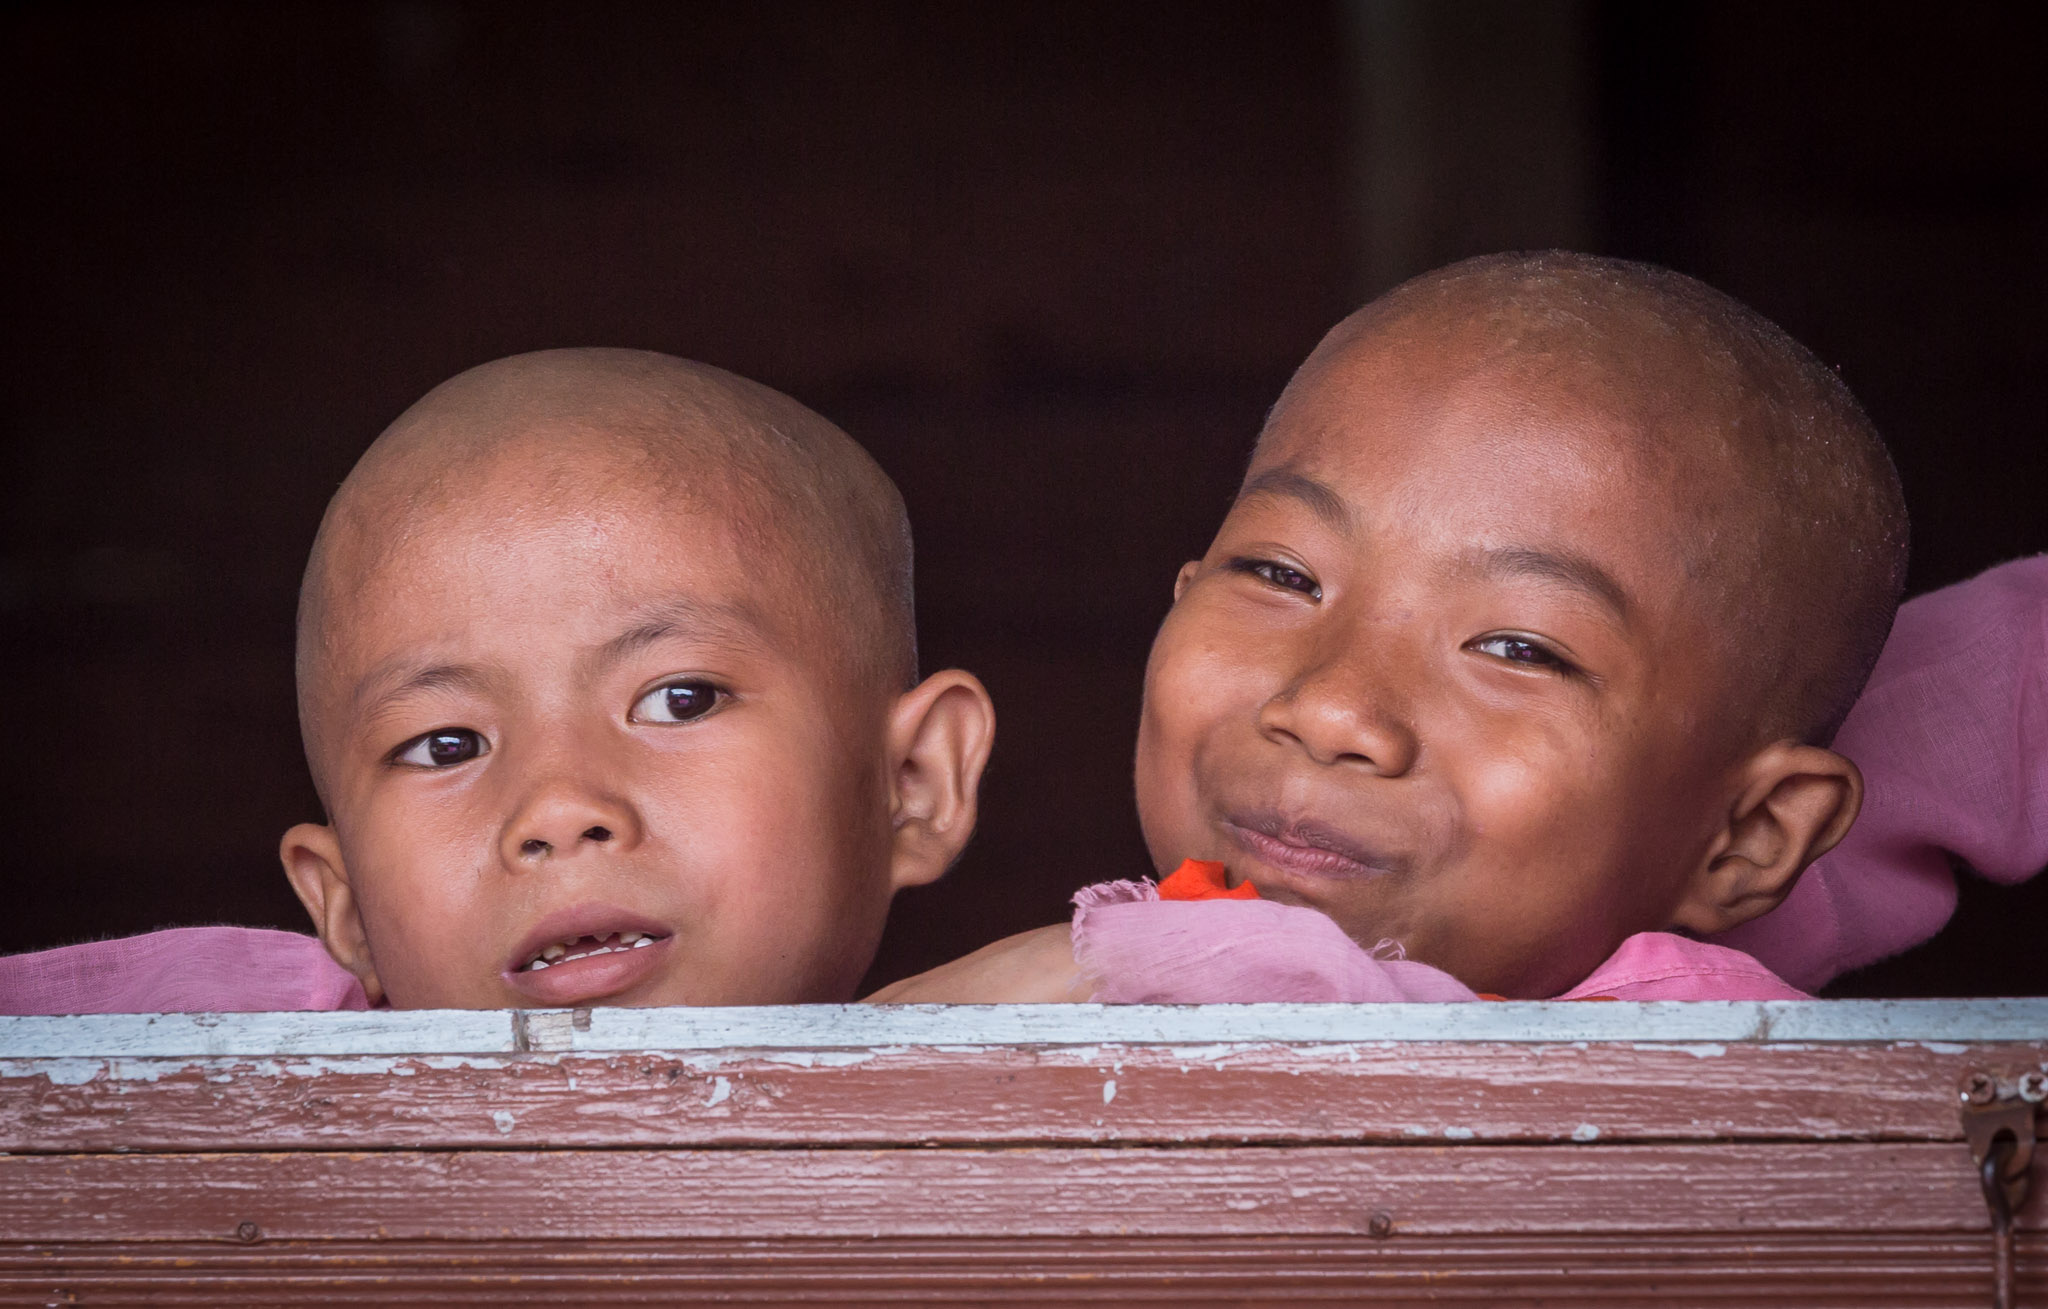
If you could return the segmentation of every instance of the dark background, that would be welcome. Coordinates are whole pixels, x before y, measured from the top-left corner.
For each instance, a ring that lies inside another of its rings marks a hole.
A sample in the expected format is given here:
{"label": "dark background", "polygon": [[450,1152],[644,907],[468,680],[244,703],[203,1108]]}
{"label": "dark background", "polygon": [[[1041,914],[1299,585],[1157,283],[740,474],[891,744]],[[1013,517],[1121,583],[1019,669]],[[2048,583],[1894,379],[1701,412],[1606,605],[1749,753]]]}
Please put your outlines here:
{"label": "dark background", "polygon": [[[5,350],[0,635],[6,802],[0,952],[207,920],[305,927],[273,854],[284,827],[319,814],[298,747],[289,659],[296,580],[324,502],[365,444],[409,402],[454,371],[511,352],[576,343],[648,347],[714,362],[796,395],[860,438],[902,485],[917,529],[924,662],[975,669],[993,690],[1002,722],[980,837],[946,883],[901,899],[874,982],[1058,917],[1075,884],[1146,867],[1127,788],[1143,658],[1175,573],[1217,524],[1266,406],[1328,325],[1399,278],[1471,252],[1559,244],[1668,262],[1750,301],[1840,368],[1893,443],[1915,519],[1915,592],[2047,546],[2048,26],[2038,6],[1361,2],[1323,5],[623,6],[614,5],[26,6],[4,11]],[[1974,885],[1942,941],[1844,982],[1841,994],[2048,993],[2048,878],[2012,891]]]}

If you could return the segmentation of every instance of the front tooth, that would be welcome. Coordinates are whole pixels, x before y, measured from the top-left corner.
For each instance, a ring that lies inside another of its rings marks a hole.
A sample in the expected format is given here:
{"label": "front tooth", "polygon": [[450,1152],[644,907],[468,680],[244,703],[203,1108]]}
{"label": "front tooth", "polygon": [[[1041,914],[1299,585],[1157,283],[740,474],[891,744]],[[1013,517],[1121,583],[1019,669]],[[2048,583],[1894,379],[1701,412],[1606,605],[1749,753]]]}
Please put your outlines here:
{"label": "front tooth", "polygon": [[628,931],[619,934],[619,939],[622,944],[629,947],[635,945],[644,938],[644,934],[636,931]]}
{"label": "front tooth", "polygon": [[557,943],[544,947],[540,957],[544,960],[551,962],[557,961],[567,954],[568,950],[566,944]]}
{"label": "front tooth", "polygon": [[655,942],[653,937],[642,936],[637,940],[633,942],[630,948],[640,948],[651,945]]}
{"label": "front tooth", "polygon": [[529,967],[529,971],[536,971],[545,970],[549,965],[546,961],[537,958],[530,963]]}

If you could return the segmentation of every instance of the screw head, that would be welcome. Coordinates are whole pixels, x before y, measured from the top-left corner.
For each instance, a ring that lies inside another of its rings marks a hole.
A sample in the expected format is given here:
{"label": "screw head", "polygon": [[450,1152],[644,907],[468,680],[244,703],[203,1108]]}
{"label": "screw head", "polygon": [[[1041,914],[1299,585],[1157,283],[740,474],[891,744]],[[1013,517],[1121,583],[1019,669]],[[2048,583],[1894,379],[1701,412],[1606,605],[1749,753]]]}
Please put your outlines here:
{"label": "screw head", "polygon": [[1962,1098],[1971,1104],[1980,1105],[1989,1105],[1997,1098],[1997,1087],[1996,1080],[1986,1073],[1978,1072],[1968,1075],[1963,1084],[1961,1094]]}
{"label": "screw head", "polygon": [[245,1243],[253,1243],[260,1239],[262,1234],[259,1225],[252,1221],[244,1221],[239,1223],[235,1231],[236,1238]]}
{"label": "screw head", "polygon": [[2048,1072],[2036,1070],[2022,1073],[2018,1079],[2017,1088],[2020,1098],[2029,1103],[2039,1104],[2048,1099]]}
{"label": "screw head", "polygon": [[1391,1235],[1394,1221],[1388,1212],[1380,1211],[1372,1214],[1369,1218],[1368,1227],[1369,1234],[1375,1238],[1383,1239]]}

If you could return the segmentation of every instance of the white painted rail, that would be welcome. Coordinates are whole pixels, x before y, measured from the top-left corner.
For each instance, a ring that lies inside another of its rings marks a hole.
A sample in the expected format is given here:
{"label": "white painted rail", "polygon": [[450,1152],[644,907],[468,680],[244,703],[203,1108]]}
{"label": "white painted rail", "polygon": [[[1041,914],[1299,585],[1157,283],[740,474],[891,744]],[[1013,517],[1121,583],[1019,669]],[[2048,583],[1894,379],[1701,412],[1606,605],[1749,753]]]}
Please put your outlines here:
{"label": "white painted rail", "polygon": [[527,1051],[612,1052],[648,1050],[910,1048],[1415,1042],[1847,1043],[2036,1041],[2048,1038],[2048,998],[2010,999],[1760,1002],[1515,1002],[1462,1004],[1130,1006],[1068,1005],[940,1006],[808,1006],[581,1010],[109,1015],[0,1018],[0,1060],[267,1055],[503,1054]]}

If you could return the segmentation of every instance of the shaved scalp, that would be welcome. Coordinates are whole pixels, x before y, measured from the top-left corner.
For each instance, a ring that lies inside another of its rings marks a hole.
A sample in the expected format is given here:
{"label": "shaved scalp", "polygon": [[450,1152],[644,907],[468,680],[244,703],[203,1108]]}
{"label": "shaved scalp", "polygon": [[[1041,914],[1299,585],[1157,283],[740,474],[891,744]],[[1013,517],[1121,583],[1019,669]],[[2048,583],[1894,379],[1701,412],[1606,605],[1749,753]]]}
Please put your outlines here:
{"label": "shaved scalp", "polygon": [[1759,736],[1827,744],[1858,696],[1884,644],[1903,591],[1908,553],[1907,515],[1897,474],[1879,434],[1839,376],[1781,329],[1741,303],[1693,278],[1651,265],[1555,251],[1476,257],[1413,279],[1355,313],[1330,333],[1297,373],[1273,413],[1335,359],[1377,341],[1422,339],[1473,352],[1476,366],[1563,387],[1623,420],[1637,438],[1636,458],[1687,490],[1681,522],[1693,579],[1730,634],[1732,693],[1752,706]]}
{"label": "shaved scalp", "polygon": [[723,513],[751,543],[785,564],[786,582],[836,626],[850,677],[898,692],[916,682],[911,535],[903,503],[893,482],[859,445],[822,417],[786,396],[713,367],[651,352],[612,349],[538,351],[481,365],[442,383],[400,416],[366,451],[329,504],[312,549],[300,596],[296,666],[301,723],[316,781],[325,793],[322,744],[338,610],[367,575],[504,459],[523,459],[552,476],[564,497],[588,495],[610,484]]}

